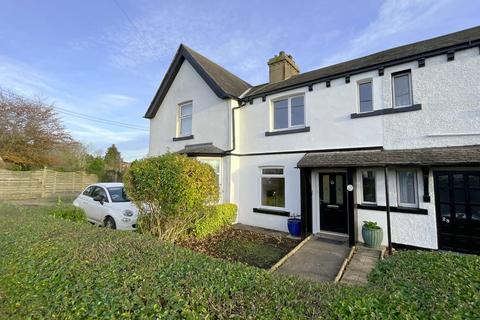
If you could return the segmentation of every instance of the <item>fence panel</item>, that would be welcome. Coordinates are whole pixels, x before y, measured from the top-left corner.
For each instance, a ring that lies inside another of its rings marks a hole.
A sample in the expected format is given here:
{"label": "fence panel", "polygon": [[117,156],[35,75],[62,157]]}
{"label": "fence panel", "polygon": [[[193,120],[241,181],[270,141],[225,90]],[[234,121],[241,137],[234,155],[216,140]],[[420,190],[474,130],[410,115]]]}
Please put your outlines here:
{"label": "fence panel", "polygon": [[32,171],[18,171],[0,170],[0,200],[32,199],[37,198],[43,198],[61,194],[77,193],[84,189],[89,184],[95,183],[99,180],[96,175],[83,172],[58,172],[47,169]]}

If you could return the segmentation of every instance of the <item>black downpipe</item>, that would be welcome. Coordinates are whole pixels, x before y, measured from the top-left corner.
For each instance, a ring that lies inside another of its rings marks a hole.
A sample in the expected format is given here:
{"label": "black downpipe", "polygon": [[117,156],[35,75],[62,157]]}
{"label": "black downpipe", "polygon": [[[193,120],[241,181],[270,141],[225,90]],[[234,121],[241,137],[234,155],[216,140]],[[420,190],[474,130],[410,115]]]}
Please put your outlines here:
{"label": "black downpipe", "polygon": [[240,109],[242,106],[243,105],[239,105],[239,106],[232,108],[232,148],[228,150],[224,151],[225,156],[226,155],[230,155],[232,151],[234,151],[236,147],[236,143],[235,128],[235,111],[236,109]]}
{"label": "black downpipe", "polygon": [[390,255],[392,254],[392,250],[391,231],[390,208],[389,196],[388,179],[388,168],[386,165],[384,168],[385,179],[384,177],[385,183],[386,201],[386,205],[387,225],[388,245],[388,251]]}

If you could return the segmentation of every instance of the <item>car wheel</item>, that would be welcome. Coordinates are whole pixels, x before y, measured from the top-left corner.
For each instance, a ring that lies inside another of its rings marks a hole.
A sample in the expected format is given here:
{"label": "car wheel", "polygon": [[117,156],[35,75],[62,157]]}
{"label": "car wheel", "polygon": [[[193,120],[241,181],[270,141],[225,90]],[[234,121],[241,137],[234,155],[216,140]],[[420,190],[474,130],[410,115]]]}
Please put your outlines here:
{"label": "car wheel", "polygon": [[105,219],[104,226],[107,228],[112,229],[116,229],[116,225],[114,219],[112,217],[108,217]]}

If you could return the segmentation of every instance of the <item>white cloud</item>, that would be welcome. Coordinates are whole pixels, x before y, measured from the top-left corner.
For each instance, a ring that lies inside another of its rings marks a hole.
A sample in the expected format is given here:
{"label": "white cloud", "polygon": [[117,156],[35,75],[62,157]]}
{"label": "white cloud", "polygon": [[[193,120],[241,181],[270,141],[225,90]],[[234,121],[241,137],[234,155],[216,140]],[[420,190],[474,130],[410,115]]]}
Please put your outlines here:
{"label": "white cloud", "polygon": [[109,144],[127,142],[131,140],[140,136],[148,136],[148,131],[139,130],[125,129],[117,127],[113,130],[93,125],[73,119],[71,119],[67,116],[62,115],[63,120],[69,123],[71,128],[74,128],[69,130],[75,139],[85,142],[90,142],[96,145],[105,143]]}
{"label": "white cloud", "polygon": [[133,97],[127,95],[108,93],[110,94],[103,94],[100,98],[101,102],[102,102],[108,105],[115,106],[123,106],[128,105],[136,101],[137,99]]}
{"label": "white cloud", "polygon": [[27,64],[4,56],[0,56],[0,88],[11,90],[19,94],[30,96],[38,96],[43,97],[47,94],[52,94],[58,91],[53,86],[54,81],[51,77]]}

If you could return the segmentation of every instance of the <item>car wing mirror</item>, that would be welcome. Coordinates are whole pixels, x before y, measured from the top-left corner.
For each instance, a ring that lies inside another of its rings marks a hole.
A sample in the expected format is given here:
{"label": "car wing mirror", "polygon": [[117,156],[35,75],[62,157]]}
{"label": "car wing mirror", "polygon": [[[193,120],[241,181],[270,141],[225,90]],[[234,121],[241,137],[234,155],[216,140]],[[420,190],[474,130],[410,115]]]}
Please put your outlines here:
{"label": "car wing mirror", "polygon": [[104,201],[104,196],[100,195],[98,195],[93,198],[94,201],[98,201],[99,202],[103,205]]}

